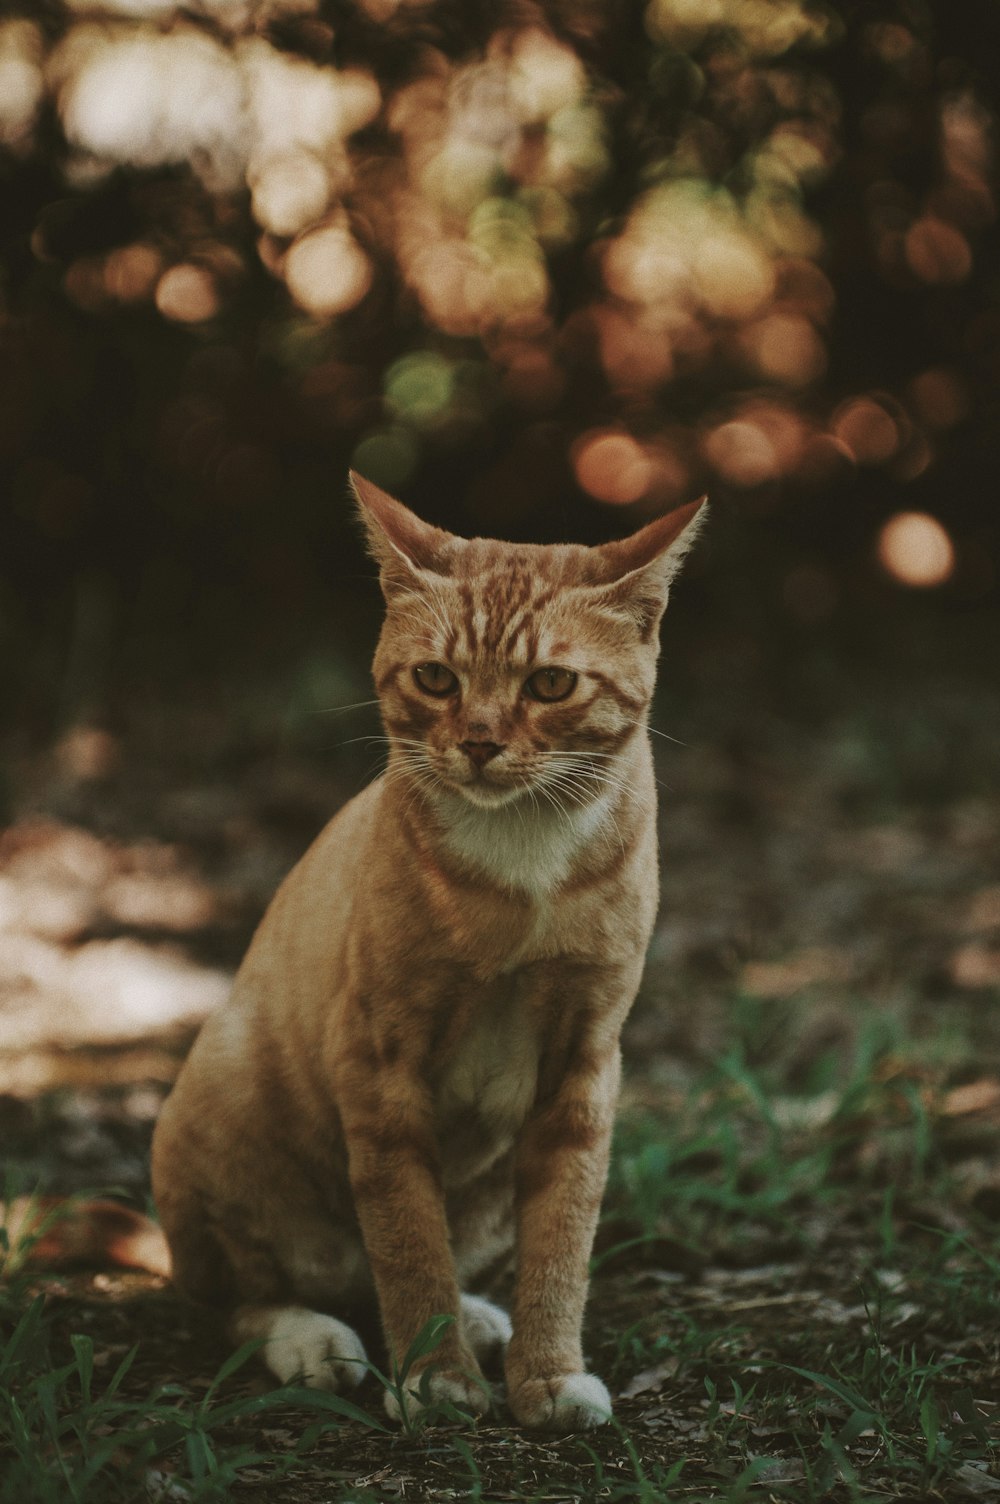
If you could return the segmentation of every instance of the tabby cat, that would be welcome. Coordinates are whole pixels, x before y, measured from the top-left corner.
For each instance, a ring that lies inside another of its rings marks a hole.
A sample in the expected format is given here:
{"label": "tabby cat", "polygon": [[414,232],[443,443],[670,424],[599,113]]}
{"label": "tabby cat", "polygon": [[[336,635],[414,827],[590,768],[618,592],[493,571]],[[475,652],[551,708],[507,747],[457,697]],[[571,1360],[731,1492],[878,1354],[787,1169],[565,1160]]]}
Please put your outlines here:
{"label": "tabby cat", "polygon": [[[489,1404],[480,1364],[503,1353],[509,1409],[525,1427],[571,1430],[598,1425],[612,1412],[607,1388],[585,1369],[580,1340],[591,1246],[604,1185],[619,1078],[619,1033],[638,986],[658,898],[655,788],[646,722],[668,587],[694,537],[701,503],[681,507],[625,539],[597,547],[520,545],[455,536],[426,524],[370,482],[352,476],[387,606],[372,669],[389,746],[387,771],[338,813],[277,891],[237,976],[231,1001],[207,1022],[159,1119],[153,1154],[154,1190],[181,1292],[228,1309],[235,1339],[263,1338],[263,1357],[276,1375],[336,1391],[364,1377],[362,1340],[345,1320],[375,1297],[389,1350],[398,1361],[433,1314],[456,1318],[402,1403],[450,1400],[479,1413]],[[514,1252],[516,1273],[511,1316],[479,1295]]]}

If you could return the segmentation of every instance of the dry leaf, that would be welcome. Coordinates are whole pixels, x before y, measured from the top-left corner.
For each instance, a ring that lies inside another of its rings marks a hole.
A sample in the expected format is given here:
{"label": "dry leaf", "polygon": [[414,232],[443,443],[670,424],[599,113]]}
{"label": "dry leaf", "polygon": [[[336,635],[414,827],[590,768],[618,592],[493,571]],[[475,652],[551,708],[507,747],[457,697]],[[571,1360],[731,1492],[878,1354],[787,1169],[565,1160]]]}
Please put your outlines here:
{"label": "dry leaf", "polygon": [[637,1395],[659,1391],[667,1380],[676,1376],[679,1365],[679,1360],[676,1355],[655,1366],[636,1374],[619,1392],[619,1398],[626,1399]]}
{"label": "dry leaf", "polygon": [[810,948],[793,954],[780,961],[750,961],[744,966],[741,978],[741,986],[744,991],[756,995],[776,997],[788,997],[799,991],[819,983],[845,981],[851,972],[843,954],[822,948]]}
{"label": "dry leaf", "polygon": [[986,1111],[1000,1107],[1000,1080],[993,1078],[982,1078],[975,1081],[953,1088],[947,1092],[941,1105],[942,1113],[949,1116],[957,1116]]}
{"label": "dry leaf", "polygon": [[971,988],[984,988],[1000,986],[1000,948],[991,948],[979,943],[972,943],[959,948],[952,954],[949,966],[951,979],[957,986]]}

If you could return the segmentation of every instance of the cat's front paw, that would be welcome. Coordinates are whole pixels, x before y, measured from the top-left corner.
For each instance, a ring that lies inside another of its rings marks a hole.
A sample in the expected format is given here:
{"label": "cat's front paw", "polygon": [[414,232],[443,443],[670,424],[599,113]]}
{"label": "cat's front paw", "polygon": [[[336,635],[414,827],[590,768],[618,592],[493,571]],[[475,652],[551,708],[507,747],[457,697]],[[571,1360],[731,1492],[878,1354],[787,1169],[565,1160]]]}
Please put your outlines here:
{"label": "cat's front paw", "polygon": [[558,1432],[572,1432],[590,1429],[609,1420],[612,1413],[612,1404],[606,1387],[596,1375],[580,1372],[541,1378],[530,1378],[519,1383],[509,1394],[509,1406],[516,1420],[525,1427]]}
{"label": "cat's front paw", "polygon": [[[429,1422],[435,1418],[433,1412],[436,1405],[452,1405],[475,1416],[488,1412],[491,1400],[489,1388],[484,1380],[456,1370],[438,1370],[425,1374],[409,1375],[402,1387],[402,1400],[406,1408],[406,1417],[411,1423],[420,1417]],[[395,1390],[387,1390],[385,1397],[385,1408],[391,1420],[398,1422],[403,1420],[401,1394]]]}

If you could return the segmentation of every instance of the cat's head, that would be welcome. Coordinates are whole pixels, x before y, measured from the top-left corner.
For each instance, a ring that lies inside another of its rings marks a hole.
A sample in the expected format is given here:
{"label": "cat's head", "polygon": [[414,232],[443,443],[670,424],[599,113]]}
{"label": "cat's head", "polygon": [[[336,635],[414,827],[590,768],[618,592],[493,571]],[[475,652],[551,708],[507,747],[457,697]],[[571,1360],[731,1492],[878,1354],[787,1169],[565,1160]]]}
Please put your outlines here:
{"label": "cat's head", "polygon": [[564,802],[586,798],[608,784],[616,758],[642,730],[655,679],[659,624],[671,583],[705,516],[700,501],[679,508],[624,539],[599,546],[514,544],[486,539],[464,539],[429,525],[370,482],[355,474],[351,478],[380,574],[387,612],[372,668],[383,717],[397,759],[427,790],[449,790],[480,806],[499,806],[533,794]]}

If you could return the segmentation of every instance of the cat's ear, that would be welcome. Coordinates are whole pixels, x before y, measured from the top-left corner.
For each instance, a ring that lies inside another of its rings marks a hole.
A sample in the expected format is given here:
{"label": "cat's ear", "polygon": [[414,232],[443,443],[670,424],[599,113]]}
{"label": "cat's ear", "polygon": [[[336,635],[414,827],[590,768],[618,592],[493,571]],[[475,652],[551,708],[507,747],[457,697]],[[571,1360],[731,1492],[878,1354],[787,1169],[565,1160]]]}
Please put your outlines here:
{"label": "cat's ear", "polygon": [[452,535],[425,522],[379,487],[352,470],[349,479],[368,536],[369,548],[379,565],[382,588],[387,597],[397,588],[413,589],[421,572],[441,574],[448,572],[448,556],[455,541]]}
{"label": "cat's ear", "polygon": [[695,541],[707,516],[706,496],[697,501],[676,508],[628,537],[599,546],[595,551],[600,555],[602,583],[597,588],[601,604],[636,621],[642,640],[648,640],[655,632],[667,603],[670,585]]}

